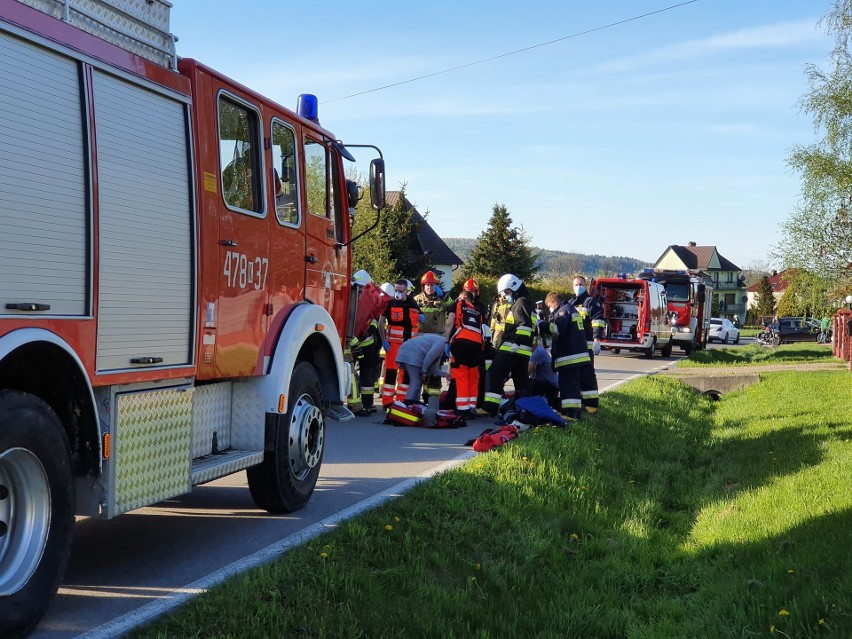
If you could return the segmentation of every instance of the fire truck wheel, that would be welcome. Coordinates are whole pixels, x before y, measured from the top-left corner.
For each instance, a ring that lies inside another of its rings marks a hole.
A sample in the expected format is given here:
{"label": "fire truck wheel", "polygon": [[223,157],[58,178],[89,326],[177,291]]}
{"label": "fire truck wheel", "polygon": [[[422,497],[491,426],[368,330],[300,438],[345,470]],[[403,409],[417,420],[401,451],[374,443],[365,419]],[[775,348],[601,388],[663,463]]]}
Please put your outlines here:
{"label": "fire truck wheel", "polygon": [[71,458],[68,440],[59,420],[48,405],[36,397],[22,392],[5,390],[0,392],[0,637],[23,637],[39,622],[55,593],[67,565],[74,520]]}
{"label": "fire truck wheel", "polygon": [[661,355],[664,357],[670,357],[672,352],[672,345],[670,342],[669,344],[661,348]]}
{"label": "fire truck wheel", "polygon": [[650,359],[654,357],[655,353],[656,343],[656,339],[652,339],[651,345],[646,349],[645,348],[644,354],[645,358]]}
{"label": "fire truck wheel", "polygon": [[324,450],[325,425],[324,416],[321,408],[322,396],[320,381],[316,369],[309,363],[300,361],[295,368],[291,377],[287,414],[279,417],[274,438],[274,451],[267,450],[263,463],[247,470],[249,489],[255,504],[260,508],[276,513],[296,511],[305,505],[311,496],[318,478]]}
{"label": "fire truck wheel", "polygon": [[682,345],[682,349],[685,355],[688,356],[693,352],[693,345],[690,343]]}

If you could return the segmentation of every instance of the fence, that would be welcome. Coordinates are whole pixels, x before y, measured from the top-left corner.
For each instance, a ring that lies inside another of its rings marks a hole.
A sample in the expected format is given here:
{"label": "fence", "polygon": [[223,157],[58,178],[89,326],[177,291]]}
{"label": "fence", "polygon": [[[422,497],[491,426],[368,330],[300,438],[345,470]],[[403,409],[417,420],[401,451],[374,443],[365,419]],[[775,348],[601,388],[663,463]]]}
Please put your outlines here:
{"label": "fence", "polygon": [[833,338],[833,355],[849,362],[852,367],[852,334],[852,310],[843,309],[837,312],[832,318]]}

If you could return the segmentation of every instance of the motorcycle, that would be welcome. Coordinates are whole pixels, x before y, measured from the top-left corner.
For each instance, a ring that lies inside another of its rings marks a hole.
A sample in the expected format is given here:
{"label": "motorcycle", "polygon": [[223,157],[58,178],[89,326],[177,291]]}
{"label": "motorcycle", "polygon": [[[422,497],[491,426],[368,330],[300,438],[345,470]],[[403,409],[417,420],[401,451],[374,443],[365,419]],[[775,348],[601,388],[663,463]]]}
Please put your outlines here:
{"label": "motorcycle", "polygon": [[762,345],[771,346],[777,346],[781,344],[780,334],[777,329],[770,325],[766,325],[764,332],[759,334],[757,337],[758,342]]}
{"label": "motorcycle", "polygon": [[831,327],[826,330],[821,330],[817,337],[817,342],[821,344],[828,344],[832,342],[833,338],[833,331]]}

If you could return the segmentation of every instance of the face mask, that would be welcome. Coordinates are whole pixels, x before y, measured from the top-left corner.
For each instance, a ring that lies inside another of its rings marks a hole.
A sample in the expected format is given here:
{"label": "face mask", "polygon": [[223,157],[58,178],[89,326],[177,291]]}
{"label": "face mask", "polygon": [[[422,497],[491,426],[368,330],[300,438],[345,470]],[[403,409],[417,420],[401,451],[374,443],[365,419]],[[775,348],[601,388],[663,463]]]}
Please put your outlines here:
{"label": "face mask", "polygon": [[575,287],[574,285],[574,291],[577,296],[582,295],[586,290],[584,286],[580,285],[576,285]]}
{"label": "face mask", "polygon": [[400,301],[404,299],[405,295],[405,293],[400,291],[395,291],[394,295],[394,299]]}
{"label": "face mask", "polygon": [[504,297],[506,302],[511,303],[513,300],[513,296],[511,295],[505,295]]}

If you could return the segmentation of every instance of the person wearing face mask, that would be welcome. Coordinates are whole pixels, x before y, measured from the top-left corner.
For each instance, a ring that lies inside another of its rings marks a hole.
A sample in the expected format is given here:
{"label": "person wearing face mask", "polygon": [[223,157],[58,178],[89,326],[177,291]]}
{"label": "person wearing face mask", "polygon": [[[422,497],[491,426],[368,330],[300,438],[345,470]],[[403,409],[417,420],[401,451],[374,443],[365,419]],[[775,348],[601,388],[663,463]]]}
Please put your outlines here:
{"label": "person wearing face mask", "polygon": [[533,303],[529,298],[528,290],[522,281],[513,274],[505,274],[498,280],[497,290],[511,306],[505,318],[505,327],[500,345],[495,355],[490,371],[490,378],[484,400],[484,410],[493,416],[497,413],[502,398],[504,383],[508,376],[512,377],[516,397],[530,394],[530,383],[528,369],[529,360],[533,350],[533,343],[537,320]]}
{"label": "person wearing face mask", "polygon": [[400,346],[406,341],[417,335],[421,313],[414,301],[408,297],[409,282],[405,279],[397,279],[393,286],[393,296],[380,319],[378,329],[386,355],[384,364],[385,370],[382,392],[382,405],[387,410],[395,400],[404,401],[407,394],[409,383],[408,375],[403,368],[403,375],[398,379],[398,367],[396,357]]}
{"label": "person wearing face mask", "polygon": [[590,295],[586,288],[586,279],[582,276],[576,276],[573,281],[573,287],[575,295],[569,302],[582,316],[591,364],[581,370],[581,394],[583,407],[586,412],[592,413],[597,412],[599,405],[599,393],[596,375],[594,368],[594,356],[600,354],[601,346],[601,339],[604,335],[606,325],[602,306],[594,296]]}

